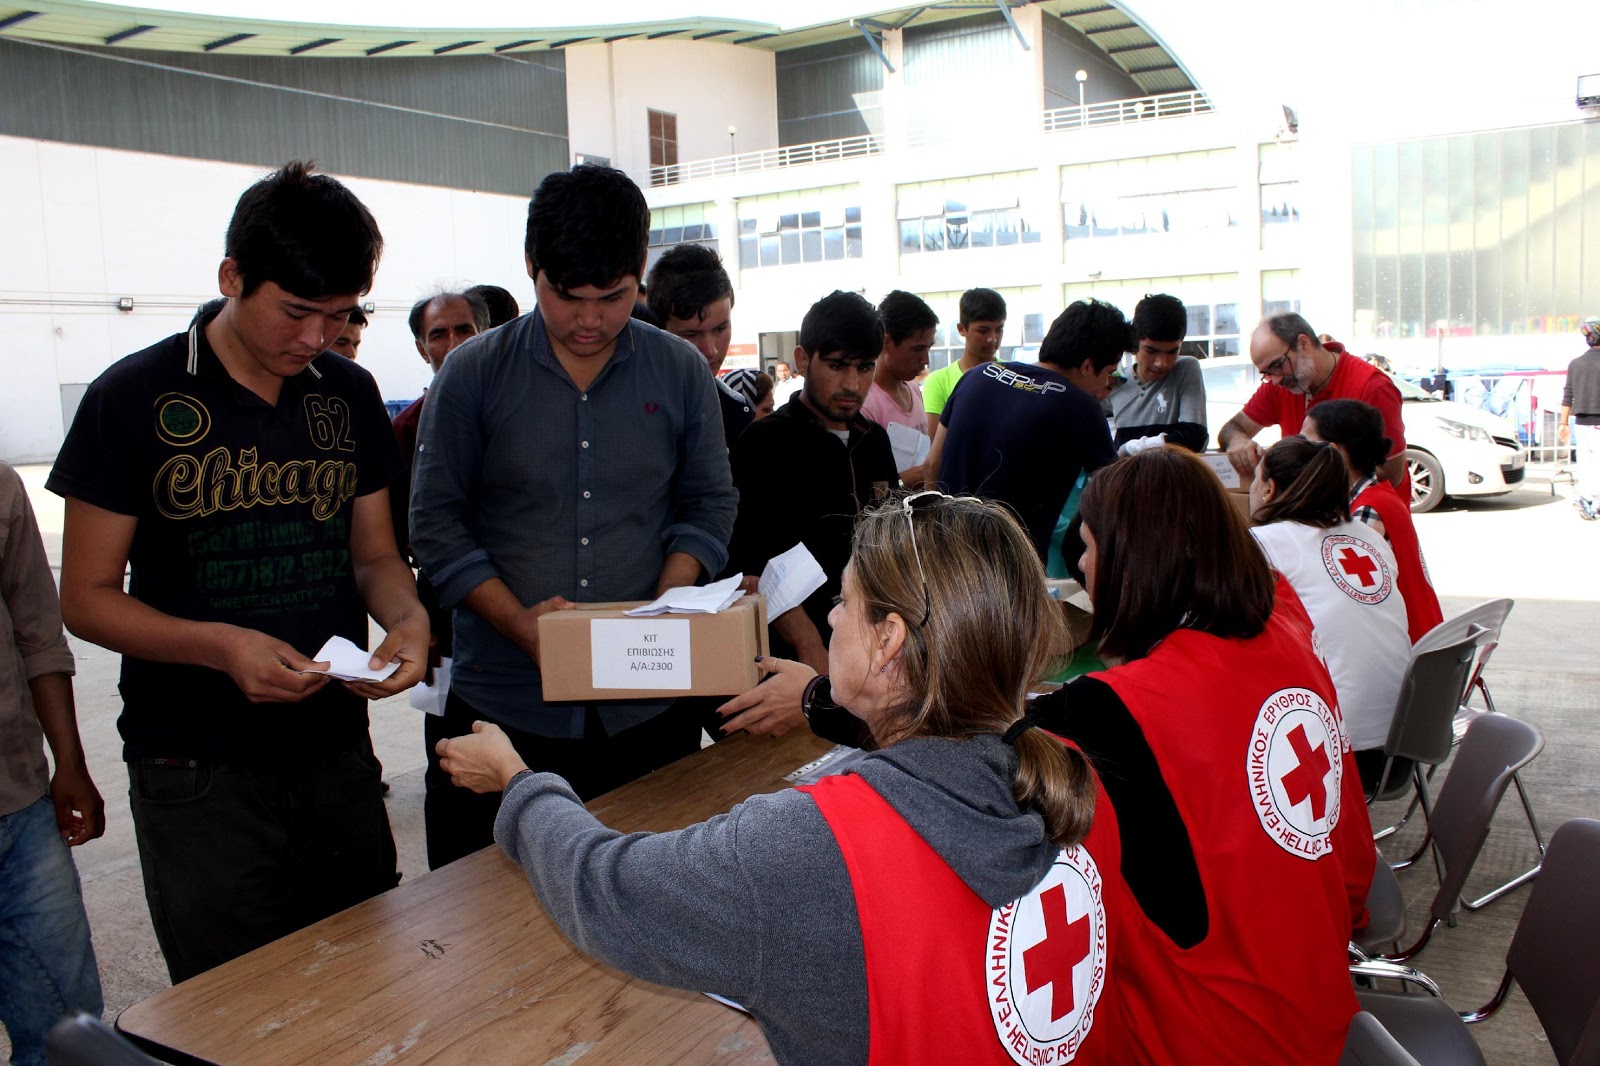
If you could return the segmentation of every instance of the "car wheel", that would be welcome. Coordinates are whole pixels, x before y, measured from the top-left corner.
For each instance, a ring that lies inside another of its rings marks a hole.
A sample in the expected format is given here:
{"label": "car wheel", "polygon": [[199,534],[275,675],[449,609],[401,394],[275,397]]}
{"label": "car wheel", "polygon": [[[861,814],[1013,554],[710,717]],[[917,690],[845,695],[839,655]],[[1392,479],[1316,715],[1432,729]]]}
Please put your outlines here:
{"label": "car wheel", "polygon": [[1405,461],[1410,483],[1410,511],[1416,514],[1429,512],[1439,505],[1445,497],[1445,482],[1442,468],[1436,458],[1428,452],[1409,448],[1405,453]]}

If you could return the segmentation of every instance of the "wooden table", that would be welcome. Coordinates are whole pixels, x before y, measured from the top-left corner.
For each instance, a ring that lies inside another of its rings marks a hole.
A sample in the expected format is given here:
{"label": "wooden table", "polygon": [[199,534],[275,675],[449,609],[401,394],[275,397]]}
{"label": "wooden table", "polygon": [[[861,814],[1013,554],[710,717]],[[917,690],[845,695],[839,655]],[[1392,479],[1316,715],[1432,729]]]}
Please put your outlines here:
{"label": "wooden table", "polygon": [[[623,975],[583,955],[552,925],[518,867],[492,846],[138,1003],[122,1013],[116,1027],[154,1054],[174,1063],[380,1065],[387,1063],[557,1064],[590,1063],[770,1063],[773,1057],[753,1020],[695,993],[667,989]],[[747,796],[785,788],[782,777],[831,747],[808,732],[777,741],[740,734],[595,800],[590,807],[606,824],[625,831],[678,829],[729,809]]]}

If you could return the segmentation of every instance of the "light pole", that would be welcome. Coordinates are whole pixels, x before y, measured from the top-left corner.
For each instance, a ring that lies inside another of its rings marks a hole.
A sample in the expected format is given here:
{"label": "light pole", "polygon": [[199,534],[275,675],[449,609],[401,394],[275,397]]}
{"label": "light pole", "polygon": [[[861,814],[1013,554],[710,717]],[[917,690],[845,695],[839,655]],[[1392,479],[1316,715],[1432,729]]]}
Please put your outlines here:
{"label": "light pole", "polygon": [[1083,69],[1078,69],[1075,74],[1078,88],[1080,111],[1080,127],[1086,126],[1086,103],[1085,86],[1088,76],[1087,71]]}
{"label": "light pole", "polygon": [[730,140],[730,155],[736,155],[735,144],[735,140],[737,131],[735,125],[730,124],[727,129]]}

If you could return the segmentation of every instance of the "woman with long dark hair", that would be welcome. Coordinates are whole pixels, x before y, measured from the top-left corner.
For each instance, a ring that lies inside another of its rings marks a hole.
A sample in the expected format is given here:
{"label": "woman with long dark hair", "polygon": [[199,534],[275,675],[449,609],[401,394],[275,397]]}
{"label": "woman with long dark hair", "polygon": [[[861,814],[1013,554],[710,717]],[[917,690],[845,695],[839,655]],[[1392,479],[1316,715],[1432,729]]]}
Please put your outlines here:
{"label": "woman with long dark hair", "polygon": [[1377,468],[1384,460],[1392,444],[1384,434],[1383,416],[1373,407],[1358,400],[1339,399],[1322,402],[1308,411],[1301,433],[1309,441],[1325,441],[1335,446],[1344,458],[1349,472],[1349,505],[1352,517],[1369,525],[1387,541],[1396,556],[1398,587],[1405,601],[1409,635],[1413,644],[1443,620],[1442,610],[1425,563],[1409,506],[1390,483],[1378,477]]}
{"label": "woman with long dark hair", "polygon": [[1365,524],[1352,520],[1348,512],[1346,464],[1335,447],[1296,436],[1280,440],[1263,456],[1250,490],[1255,537],[1273,566],[1290,582],[1311,618],[1330,671],[1361,775],[1368,788],[1375,784],[1383,764],[1382,749],[1388,735],[1411,646],[1395,557],[1385,540]]}
{"label": "woman with long dark hair", "polygon": [[1032,716],[1088,753],[1100,774],[1120,831],[1123,874],[1132,902],[1110,978],[1133,1038],[1124,1061],[1145,1063],[1254,1062],[1336,1063],[1356,1004],[1347,972],[1346,944],[1364,915],[1375,857],[1364,801],[1345,739],[1333,683],[1315,652],[1303,610],[1276,579],[1215,476],[1197,457],[1165,446],[1121,460],[1092,477],[1082,497],[1085,583],[1095,610],[1091,637],[1110,666],[1035,701]]}

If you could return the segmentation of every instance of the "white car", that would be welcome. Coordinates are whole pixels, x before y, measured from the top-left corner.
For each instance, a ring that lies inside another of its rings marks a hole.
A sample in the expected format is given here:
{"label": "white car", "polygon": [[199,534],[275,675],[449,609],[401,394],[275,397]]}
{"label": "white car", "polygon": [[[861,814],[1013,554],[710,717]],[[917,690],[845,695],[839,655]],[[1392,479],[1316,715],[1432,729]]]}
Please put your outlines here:
{"label": "white car", "polygon": [[[1508,493],[1525,477],[1525,451],[1518,443],[1514,425],[1480,410],[1463,404],[1438,399],[1402,379],[1394,379],[1403,399],[1402,415],[1407,444],[1406,459],[1411,479],[1411,510],[1416,513],[1429,512],[1447,497],[1490,496]],[[1237,414],[1262,381],[1248,355],[1202,360],[1202,372],[1206,390],[1208,427],[1214,436],[1233,415]],[[1269,425],[1256,439],[1264,446],[1278,439],[1278,427]]]}

